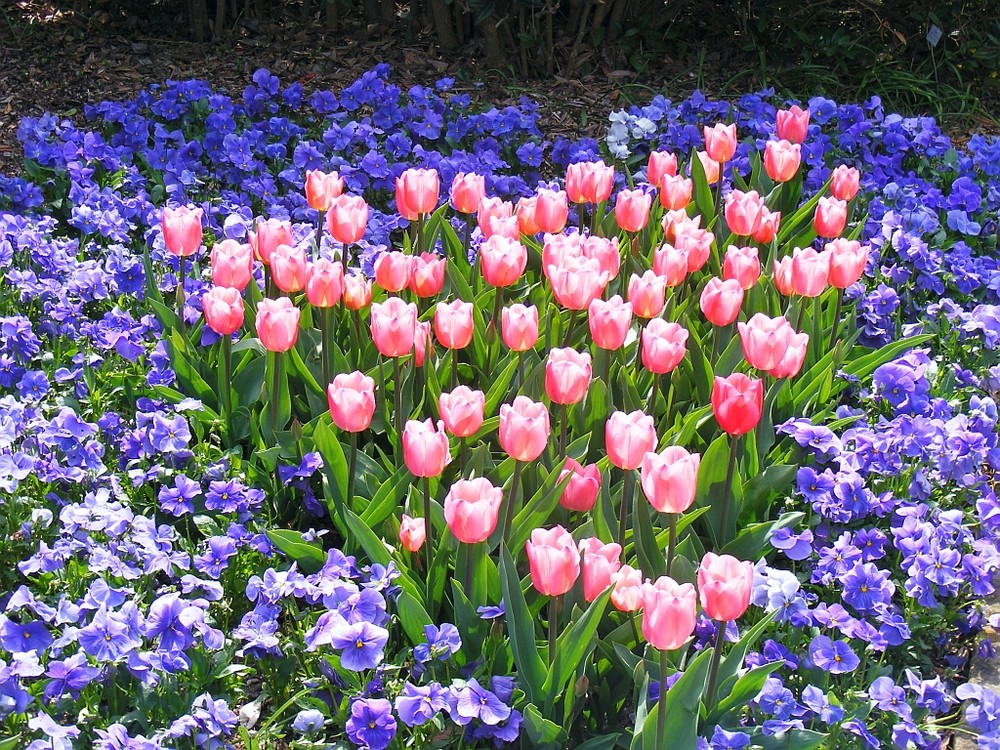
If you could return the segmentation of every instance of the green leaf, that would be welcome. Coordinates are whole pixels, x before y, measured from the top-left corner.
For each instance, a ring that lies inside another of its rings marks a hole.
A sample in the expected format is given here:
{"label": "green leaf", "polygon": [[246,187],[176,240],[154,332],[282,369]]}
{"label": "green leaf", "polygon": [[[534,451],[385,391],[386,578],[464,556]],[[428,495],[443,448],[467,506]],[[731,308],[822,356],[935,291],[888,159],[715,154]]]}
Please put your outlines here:
{"label": "green leaf", "polygon": [[592,602],[582,616],[558,637],[555,658],[549,668],[543,690],[545,697],[546,714],[550,714],[559,697],[566,689],[567,683],[571,681],[587,658],[594,645],[594,638],[603,616],[610,594],[610,588]]}
{"label": "green leaf", "polygon": [[828,734],[809,730],[802,730],[794,729],[788,732],[771,735],[760,735],[754,737],[753,742],[765,750],[814,750],[827,747]]}
{"label": "green leaf", "polygon": [[753,518],[767,517],[771,501],[776,497],[785,493],[789,490],[798,470],[798,466],[783,464],[776,464],[768,467],[762,472],[748,481],[743,488],[743,498],[740,510],[740,515],[747,514]]}
{"label": "green leaf", "polygon": [[658,701],[649,711],[642,729],[642,750],[664,750],[656,747],[656,732],[658,713],[661,708],[665,709],[664,737],[669,739],[669,750],[696,750],[699,710],[711,659],[712,649],[704,649],[688,666],[682,675],[666,694],[665,702]]}
{"label": "green leaf", "polygon": [[332,423],[324,418],[317,422],[313,435],[314,446],[324,460],[324,471],[328,479],[334,502],[341,505],[350,503],[347,497],[348,477],[349,466],[343,448],[332,427]]}
{"label": "green leaf", "polygon": [[535,636],[535,618],[531,615],[524,597],[515,564],[506,546],[500,545],[500,579],[510,646],[521,681],[522,686],[531,702],[537,704],[543,700],[544,694],[543,689],[547,676],[546,667],[538,652]]}
{"label": "green leaf", "polygon": [[407,591],[402,591],[396,599],[396,606],[399,619],[402,626],[412,644],[418,644],[426,641],[426,635],[424,631],[424,626],[433,624],[433,621],[417,598]]}
{"label": "green leaf", "polygon": [[640,488],[636,486],[633,498],[633,524],[635,552],[639,562],[641,570],[655,580],[657,578],[666,574],[666,565],[665,558],[657,542],[657,538],[653,530],[650,514],[650,506]]}
{"label": "green leaf", "polygon": [[391,515],[393,510],[399,507],[399,500],[405,496],[407,488],[414,478],[406,467],[400,467],[391,478],[380,485],[379,489],[366,509],[361,514],[362,521],[371,528],[377,527]]}
{"label": "green leaf", "polygon": [[691,175],[693,182],[695,206],[702,217],[702,227],[709,227],[716,217],[714,200],[703,165],[695,149],[692,149],[690,161]]}
{"label": "green leaf", "polygon": [[767,547],[769,539],[778,529],[798,523],[805,515],[800,512],[782,514],[777,521],[750,524],[744,527],[735,538],[723,547],[721,554],[728,554],[743,560],[756,560]]}
{"label": "green leaf", "polygon": [[535,705],[529,703],[523,711],[524,729],[532,747],[540,750],[550,746],[554,749],[565,747],[566,731],[561,727],[543,716]]}
{"label": "green leaf", "polygon": [[728,712],[741,707],[748,703],[759,694],[769,676],[776,670],[784,664],[784,660],[767,663],[752,669],[738,678],[733,688],[725,693],[716,707],[706,720],[706,725],[719,724]]}
{"label": "green leaf", "polygon": [[[517,358],[513,356],[504,368],[495,379],[486,396],[485,401],[485,414],[492,414],[496,412],[500,403],[510,392],[510,384],[517,370]],[[492,380],[494,377],[492,373],[487,373],[488,380]]]}
{"label": "green leaf", "polygon": [[776,613],[768,613],[744,633],[740,640],[730,648],[728,652],[721,662],[718,674],[718,695],[726,695],[732,687],[730,680],[734,681],[739,671],[743,666],[746,655],[749,650],[771,625]]}
{"label": "green leaf", "polygon": [[275,546],[285,554],[307,573],[314,573],[321,569],[326,561],[326,556],[321,545],[306,541],[301,533],[293,530],[278,529],[265,531],[268,537]]}
{"label": "green leaf", "polygon": [[619,740],[623,736],[620,734],[607,734],[592,738],[576,746],[576,750],[612,750],[617,745]]}
{"label": "green leaf", "polygon": [[233,386],[236,397],[234,406],[252,407],[261,400],[266,376],[266,356],[252,358],[234,375]]}
{"label": "green leaf", "polygon": [[[736,520],[734,511],[729,514],[728,529],[720,529],[721,517],[721,504],[725,489],[730,451],[730,437],[724,433],[714,440],[702,457],[698,474],[695,507],[708,506],[712,508],[703,518],[716,547],[722,547],[729,538]],[[730,487],[730,501],[734,509],[740,506],[742,488],[738,473],[734,471],[733,480]]]}

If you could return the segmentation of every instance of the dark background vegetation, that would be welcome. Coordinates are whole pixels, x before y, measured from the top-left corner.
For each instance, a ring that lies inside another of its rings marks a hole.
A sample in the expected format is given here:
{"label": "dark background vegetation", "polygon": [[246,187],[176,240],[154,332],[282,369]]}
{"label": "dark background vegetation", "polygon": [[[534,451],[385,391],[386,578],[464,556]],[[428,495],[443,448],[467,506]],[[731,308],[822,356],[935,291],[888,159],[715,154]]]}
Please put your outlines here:
{"label": "dark background vegetation", "polygon": [[[845,102],[879,94],[889,109],[936,115],[958,136],[978,130],[996,130],[1000,111],[1000,2],[996,0],[741,0],[310,0],[0,0],[0,171],[19,158],[14,130],[20,117],[46,110],[73,115],[87,102],[131,96],[141,87],[170,78],[201,77],[238,95],[254,69],[266,66],[285,81],[337,89],[377,62],[388,61],[398,82],[428,84],[445,75],[497,105],[526,92],[541,103],[547,132],[600,132],[610,109],[648,100],[655,92],[676,98],[699,88],[711,96],[724,97],[768,87],[802,99],[819,93]],[[933,24],[942,30],[941,40],[932,49],[926,35]]]}

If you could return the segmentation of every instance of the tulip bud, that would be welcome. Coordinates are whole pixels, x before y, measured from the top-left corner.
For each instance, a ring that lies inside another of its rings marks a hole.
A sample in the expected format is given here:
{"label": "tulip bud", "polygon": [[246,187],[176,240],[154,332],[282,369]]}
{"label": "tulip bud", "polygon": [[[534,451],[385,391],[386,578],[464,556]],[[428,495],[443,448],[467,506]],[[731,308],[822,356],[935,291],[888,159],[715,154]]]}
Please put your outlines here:
{"label": "tulip bud", "polygon": [[244,309],[243,300],[238,289],[216,286],[203,295],[201,299],[202,307],[208,327],[221,336],[229,336],[241,327],[244,321]]}
{"label": "tulip bud", "polygon": [[402,547],[413,553],[418,552],[422,547],[426,539],[426,530],[425,519],[421,518],[413,518],[403,513],[400,525],[399,536]]}
{"label": "tulip bud", "polygon": [[707,616],[722,623],[738,619],[744,614],[749,605],[752,591],[754,575],[754,565],[750,562],[742,562],[729,555],[717,555],[708,551],[704,557],[698,570],[698,589],[703,610]]}
{"label": "tulip bud", "polygon": [[798,144],[803,143],[807,136],[810,114],[810,109],[802,110],[798,105],[793,105],[787,110],[777,110],[776,115],[776,132],[779,139],[783,139]]}
{"label": "tulip bud", "polygon": [[375,380],[359,371],[349,373],[341,373],[335,376],[327,391],[330,413],[335,426],[347,432],[357,433],[367,429],[371,422],[375,408]]}
{"label": "tulip bud", "polygon": [[194,209],[187,206],[182,206],[175,209],[171,208],[164,208],[161,215],[161,224],[164,243],[171,254],[180,257],[192,256],[202,244],[202,224],[203,210],[199,207]]}
{"label": "tulip bud", "polygon": [[736,123],[728,125],[719,123],[712,127],[705,126],[703,130],[708,158],[716,162],[723,163],[732,159],[735,154],[737,143]]}
{"label": "tulip bud", "polygon": [[736,279],[724,280],[713,278],[707,282],[700,299],[700,307],[706,319],[714,325],[719,326],[725,326],[734,322],[738,316],[744,295],[743,288]]}
{"label": "tulip bud", "polygon": [[740,436],[752,430],[761,419],[763,404],[763,384],[761,380],[750,378],[744,374],[736,372],[725,378],[715,377],[711,400],[714,416],[724,431],[732,436]]}
{"label": "tulip bud", "polygon": [[282,297],[278,299],[263,299],[258,304],[255,322],[259,340],[266,350],[279,353],[287,351],[295,345],[297,338],[300,312],[288,297]]}
{"label": "tulip bud", "polygon": [[580,573],[580,555],[572,536],[567,530],[560,525],[548,530],[540,528],[535,529],[526,545],[532,582],[535,588],[544,595],[559,596],[570,590]]}
{"label": "tulip bud", "polygon": [[450,198],[452,206],[460,213],[469,214],[476,213],[485,195],[485,176],[473,173],[457,173],[453,180],[450,191]]}
{"label": "tulip bud", "polygon": [[840,165],[833,170],[831,177],[830,191],[833,196],[839,200],[848,201],[852,200],[858,193],[860,185],[860,174],[857,169],[844,165]]}

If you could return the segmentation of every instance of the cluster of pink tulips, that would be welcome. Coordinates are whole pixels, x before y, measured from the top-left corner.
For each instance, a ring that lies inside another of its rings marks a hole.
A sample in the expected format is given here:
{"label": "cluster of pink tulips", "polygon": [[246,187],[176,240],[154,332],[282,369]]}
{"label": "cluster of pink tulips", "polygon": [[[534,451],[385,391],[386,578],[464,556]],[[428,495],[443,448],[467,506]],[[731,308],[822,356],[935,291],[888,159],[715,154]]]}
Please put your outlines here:
{"label": "cluster of pink tulips", "polygon": [[[262,219],[246,244],[224,239],[211,248],[212,289],[200,298],[206,325],[221,336],[227,384],[230,378],[232,338],[250,312],[272,376],[263,393],[273,434],[288,421],[278,410],[282,355],[291,352],[309,367],[319,363],[332,423],[350,439],[351,461],[346,504],[353,504],[358,440],[365,434],[422,484],[423,507],[399,509],[400,564],[429,576],[447,539],[435,519],[432,480],[449,477],[440,505],[447,530],[460,545],[477,545],[478,555],[510,542],[517,512],[532,517],[521,485],[543,486],[541,466],[560,472],[552,490],[563,517],[586,523],[613,473],[621,478],[616,539],[590,530],[580,539],[561,525],[534,528],[525,546],[531,580],[538,593],[549,597],[550,650],[554,648],[561,601],[581,578],[583,602],[596,602],[606,590],[617,611],[642,613],[642,635],[664,654],[682,647],[694,633],[697,596],[707,617],[722,623],[740,618],[748,606],[753,574],[751,563],[708,552],[697,570],[697,588],[674,579],[678,518],[696,502],[702,455],[664,440],[676,438],[673,393],[690,347],[712,341],[711,368],[737,337],[743,356],[736,366],[711,373],[711,412],[729,443],[728,477],[720,497],[712,498],[717,549],[736,532],[729,507],[741,440],[763,419],[767,388],[802,373],[811,352],[819,359],[820,299],[832,287],[836,303],[829,348],[835,346],[844,290],[860,279],[868,258],[867,247],[843,237],[859,182],[857,170],[839,166],[808,216],[796,218],[807,244],[820,237],[823,249],[782,247],[782,214],[766,204],[797,176],[810,113],[794,107],[777,115],[777,139],[766,143],[762,161],[771,192],[732,189],[723,198],[721,178],[738,145],[735,124],[704,128],[705,146],[685,174],[674,153],[651,153],[643,189],[621,189],[610,207],[616,170],[601,162],[572,164],[562,190],[543,188],[515,204],[487,195],[483,176],[459,173],[450,186],[450,208],[465,219],[466,237],[458,245],[446,243],[438,173],[428,169],[409,169],[396,180],[396,208],[414,227],[407,249],[384,253],[375,264],[374,282],[351,268],[350,246],[364,236],[368,209],[363,197],[347,195],[337,174],[307,173],[305,196],[320,217],[312,248],[295,245],[289,223]],[[635,565],[638,537],[629,526],[652,512],[666,515],[665,575],[650,581]],[[183,260],[201,247],[201,210],[164,209],[163,235],[168,250]],[[571,411],[584,412],[599,380],[610,400],[602,430],[576,458],[570,453]],[[466,448],[485,444],[509,470],[478,477],[466,467]],[[716,217],[696,214],[692,198],[700,180],[717,187]],[[336,372],[335,342],[348,340],[354,348],[346,358],[357,371]],[[324,230],[342,247],[339,259],[320,257],[318,238]],[[489,400],[490,387],[513,362],[506,398]],[[303,347],[298,335],[306,320],[320,331],[319,346]],[[471,268],[465,259],[474,227],[478,234],[477,261]],[[711,700],[723,640],[719,637],[706,698]],[[403,404],[404,383],[414,383],[419,395]],[[263,291],[253,277],[255,262],[264,265]],[[372,424],[380,404],[386,408],[385,424]],[[648,507],[635,503],[637,478]],[[183,282],[178,285],[178,313],[183,317]],[[438,238],[455,256],[433,250]],[[567,229],[573,205],[580,225]],[[228,386],[221,402],[232,412]]]}

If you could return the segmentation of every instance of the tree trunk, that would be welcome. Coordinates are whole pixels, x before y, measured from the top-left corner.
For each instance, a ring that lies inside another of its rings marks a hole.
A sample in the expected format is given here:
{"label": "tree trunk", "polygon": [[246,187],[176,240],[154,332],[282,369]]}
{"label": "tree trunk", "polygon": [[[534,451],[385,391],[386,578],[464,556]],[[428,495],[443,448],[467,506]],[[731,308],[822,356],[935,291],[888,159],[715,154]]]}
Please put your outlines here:
{"label": "tree trunk", "polygon": [[216,0],[216,4],[213,34],[213,38],[216,42],[221,39],[223,35],[225,26],[226,6],[226,0]]}
{"label": "tree trunk", "polygon": [[326,28],[332,32],[337,32],[339,29],[339,17],[338,0],[326,0],[325,9],[325,18]]}
{"label": "tree trunk", "polygon": [[443,0],[428,0],[430,11],[439,45],[443,51],[452,51],[458,47],[450,6]]}

